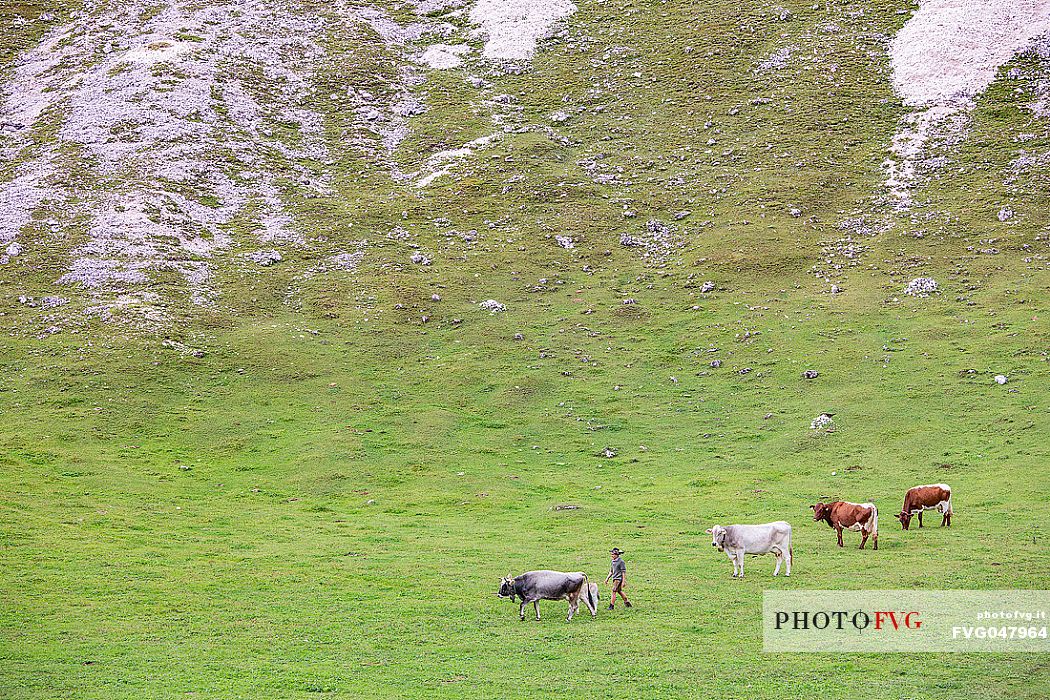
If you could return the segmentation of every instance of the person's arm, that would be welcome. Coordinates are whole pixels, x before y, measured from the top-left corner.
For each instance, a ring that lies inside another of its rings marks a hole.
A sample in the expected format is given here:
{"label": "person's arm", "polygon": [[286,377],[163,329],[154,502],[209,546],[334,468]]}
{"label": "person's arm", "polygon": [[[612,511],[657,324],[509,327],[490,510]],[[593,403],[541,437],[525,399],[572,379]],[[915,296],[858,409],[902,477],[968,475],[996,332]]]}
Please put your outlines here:
{"label": "person's arm", "polygon": [[612,576],[613,572],[611,570],[604,581],[605,584],[608,584]]}

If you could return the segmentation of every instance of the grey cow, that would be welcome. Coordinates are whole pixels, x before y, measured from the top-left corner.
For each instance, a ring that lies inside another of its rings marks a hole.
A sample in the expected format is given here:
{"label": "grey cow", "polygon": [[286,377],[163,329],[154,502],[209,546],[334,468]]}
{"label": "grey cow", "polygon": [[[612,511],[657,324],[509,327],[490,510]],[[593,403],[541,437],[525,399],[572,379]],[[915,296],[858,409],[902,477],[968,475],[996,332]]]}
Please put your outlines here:
{"label": "grey cow", "polygon": [[582,572],[567,573],[549,570],[539,570],[524,573],[515,577],[509,576],[502,578],[497,596],[501,598],[521,599],[519,611],[521,621],[525,620],[525,606],[529,603],[533,604],[537,621],[540,620],[538,604],[540,600],[568,600],[569,606],[567,621],[570,621],[577,610],[581,597],[593,617],[597,612],[597,591],[591,588],[586,574]]}
{"label": "grey cow", "polygon": [[777,558],[774,576],[779,575],[782,562],[786,564],[786,576],[790,576],[793,558],[793,553],[791,543],[792,529],[789,523],[781,521],[757,525],[730,525],[725,527],[717,525],[705,531],[712,536],[712,545],[721,552],[725,552],[733,564],[733,577],[744,578],[744,558],[746,554],[757,555],[771,553]]}

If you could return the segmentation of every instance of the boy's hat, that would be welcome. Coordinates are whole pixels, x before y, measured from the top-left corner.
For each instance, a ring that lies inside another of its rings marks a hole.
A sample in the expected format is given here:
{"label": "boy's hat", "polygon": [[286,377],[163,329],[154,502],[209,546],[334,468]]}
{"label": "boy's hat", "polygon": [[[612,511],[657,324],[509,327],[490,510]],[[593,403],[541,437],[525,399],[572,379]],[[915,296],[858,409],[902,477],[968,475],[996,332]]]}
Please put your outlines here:
{"label": "boy's hat", "polygon": [[611,550],[610,549],[610,554],[620,555],[624,553],[624,552],[615,547]]}

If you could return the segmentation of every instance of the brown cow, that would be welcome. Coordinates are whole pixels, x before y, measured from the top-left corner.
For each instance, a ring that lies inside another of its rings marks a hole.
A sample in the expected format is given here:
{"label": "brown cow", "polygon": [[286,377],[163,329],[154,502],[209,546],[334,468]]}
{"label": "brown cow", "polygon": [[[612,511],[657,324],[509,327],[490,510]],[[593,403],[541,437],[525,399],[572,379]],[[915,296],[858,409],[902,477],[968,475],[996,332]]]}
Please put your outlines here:
{"label": "brown cow", "polygon": [[903,507],[897,518],[901,523],[904,530],[909,530],[910,522],[913,515],[918,514],[919,527],[923,527],[922,516],[924,510],[932,509],[942,513],[942,526],[951,526],[952,507],[950,486],[943,484],[925,485],[917,486],[909,489],[906,494]]}
{"label": "brown cow", "polygon": [[838,546],[843,547],[842,533],[844,529],[862,532],[862,539],[859,548],[863,549],[869,536],[873,536],[873,550],[878,550],[878,514],[876,506],[871,502],[860,504],[849,502],[837,501],[828,503],[819,502],[810,506],[814,511],[814,521],[824,521],[837,531],[838,541]]}

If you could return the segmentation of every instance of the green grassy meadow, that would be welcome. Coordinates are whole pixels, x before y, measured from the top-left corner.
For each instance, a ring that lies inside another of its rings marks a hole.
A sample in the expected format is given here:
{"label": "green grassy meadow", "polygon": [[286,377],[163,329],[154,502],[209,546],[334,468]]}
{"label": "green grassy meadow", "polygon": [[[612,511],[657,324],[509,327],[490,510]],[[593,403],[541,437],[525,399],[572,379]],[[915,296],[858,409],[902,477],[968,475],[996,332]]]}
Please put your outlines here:
{"label": "green grassy meadow", "polygon": [[[885,57],[871,58],[872,34],[895,32],[911,4],[877,0],[857,26],[820,40],[816,28],[842,17],[846,6],[788,3],[797,19],[778,23],[765,7],[680,2],[584,3],[568,26],[592,37],[584,47],[550,46],[527,74],[488,76],[536,122],[565,103],[583,104],[594,81],[609,79],[603,111],[582,113],[563,126],[568,145],[533,131],[515,134],[424,191],[396,182],[357,151],[339,148],[339,112],[329,115],[337,163],[332,197],[291,200],[298,222],[317,242],[263,273],[234,266],[217,270],[224,290],[212,308],[169,302],[176,323],[161,333],[140,333],[89,317],[41,340],[37,313],[16,299],[53,290],[62,256],[25,259],[0,271],[0,687],[1,698],[492,698],[497,697],[1035,699],[1050,697],[1050,667],[1042,654],[762,654],[761,596],[768,589],[1046,588],[1050,579],[1049,272],[1045,260],[1050,198],[1043,169],[1004,185],[1015,133],[1035,132],[1026,149],[1050,145],[1046,124],[1019,109],[999,82],[982,98],[949,167],[924,187],[918,213],[895,213],[877,199],[881,160],[902,108],[889,89]],[[565,603],[541,603],[542,622],[518,622],[517,605],[495,598],[500,576],[541,568],[582,572],[602,581],[613,545],[624,548],[633,607],[564,621]],[[741,582],[704,532],[711,525],[782,520],[794,525],[794,575],[772,579],[773,558],[749,559]],[[430,109],[405,147],[405,160],[477,137],[488,127],[464,105],[462,80],[438,75],[427,84]],[[826,498],[877,502],[881,549],[859,551],[856,532],[838,549],[833,530],[813,522],[809,504]],[[939,481],[953,486],[954,527],[901,530],[894,518],[908,486]],[[865,214],[895,225],[864,241],[864,255],[830,282],[812,273],[843,220]],[[684,246],[661,264],[619,245],[620,234],[685,208]],[[763,78],[751,69],[786,36],[821,54],[817,69]],[[364,237],[371,241],[359,271],[304,279],[295,270]],[[626,171],[630,186],[596,184],[574,164],[599,152]],[[592,64],[610,43],[629,41],[637,53],[614,70]],[[347,62],[318,77],[323,95],[369,67]],[[920,274],[936,277],[943,291],[926,299],[903,296],[903,285]],[[385,234],[399,224],[435,261],[430,267],[407,264],[412,247]],[[452,246],[435,217],[481,233],[474,246]],[[0,38],[4,64],[39,31],[30,25]],[[720,128],[716,153],[685,156],[685,145],[705,146],[708,119]],[[995,213],[1007,199],[1021,217],[1017,225],[1000,224]],[[341,35],[332,38],[335,56],[366,52]],[[834,432],[811,431],[811,419],[833,412]],[[16,4],[0,11],[38,14],[47,4]],[[490,315],[476,305],[492,297],[508,311]],[[578,247],[562,250],[550,237],[566,231]],[[994,236],[998,255],[969,250]],[[839,66],[832,84],[821,69],[830,60]]]}

